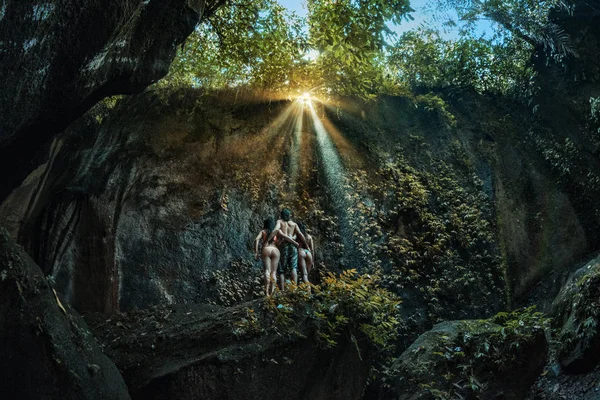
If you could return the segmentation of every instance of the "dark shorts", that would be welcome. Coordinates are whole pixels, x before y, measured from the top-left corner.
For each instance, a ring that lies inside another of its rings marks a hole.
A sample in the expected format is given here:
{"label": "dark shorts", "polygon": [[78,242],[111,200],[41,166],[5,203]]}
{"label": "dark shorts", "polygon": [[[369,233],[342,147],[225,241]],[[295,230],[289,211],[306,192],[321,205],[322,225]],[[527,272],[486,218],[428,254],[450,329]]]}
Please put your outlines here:
{"label": "dark shorts", "polygon": [[293,270],[297,270],[298,266],[298,250],[293,244],[285,242],[280,248],[281,255],[278,268],[278,274],[291,274]]}

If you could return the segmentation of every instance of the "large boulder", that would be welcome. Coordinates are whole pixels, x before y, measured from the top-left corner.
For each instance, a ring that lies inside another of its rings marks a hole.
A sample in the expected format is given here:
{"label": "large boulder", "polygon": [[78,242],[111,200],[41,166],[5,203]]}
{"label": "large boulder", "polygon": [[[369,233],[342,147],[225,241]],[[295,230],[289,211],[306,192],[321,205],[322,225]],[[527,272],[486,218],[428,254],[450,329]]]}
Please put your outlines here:
{"label": "large boulder", "polygon": [[529,388],[542,371],[547,357],[547,343],[544,332],[546,321],[542,316],[529,309],[521,313],[502,313],[490,320],[452,321],[439,324],[429,331],[423,334],[400,356],[391,369],[393,397],[404,400],[443,398],[509,399],[524,399]]}
{"label": "large boulder", "polygon": [[[257,112],[232,107],[224,100],[218,101],[213,98],[198,99],[197,92],[192,92],[187,104],[194,103],[197,110],[192,118],[164,105],[164,101],[149,93],[124,99],[126,106],[116,105],[99,125],[93,113],[78,120],[67,130],[67,134],[56,139],[49,162],[34,171],[21,187],[13,191],[1,207],[0,218],[43,270],[55,279],[58,289],[77,310],[105,312],[142,308],[163,303],[215,302],[229,304],[249,299],[255,286],[253,278],[260,279],[260,269],[251,257],[250,248],[264,218],[277,212],[276,191],[279,178],[266,179],[248,170],[248,166],[261,164],[274,170],[279,166],[279,154],[269,154],[266,147],[271,144],[251,138],[258,131],[272,129],[268,120],[282,109],[274,103],[270,113],[264,103],[255,106]],[[250,147],[240,145],[250,137],[254,144]],[[248,154],[239,157],[240,147]],[[278,143],[286,136],[273,137]]]}
{"label": "large boulder", "polygon": [[36,165],[31,163],[32,159],[49,138],[59,132],[102,98],[109,95],[139,92],[166,74],[179,44],[190,34],[204,11],[210,12],[213,2],[181,0],[92,0],[81,2],[65,0],[8,0],[3,2],[0,11],[0,116],[0,170],[11,171],[0,183],[0,198],[4,198]]}
{"label": "large boulder", "polygon": [[199,399],[215,400],[254,399],[345,399],[360,399],[371,370],[371,358],[359,335],[341,335],[335,347],[325,348],[315,340],[315,325],[304,318],[294,318],[293,329],[272,329],[277,325],[262,308],[260,300],[230,308],[220,308],[198,305],[161,307],[106,317],[90,315],[92,327],[122,372],[134,399],[188,400]]}
{"label": "large boulder", "polygon": [[600,258],[596,258],[571,275],[569,279],[553,303],[553,326],[559,333],[559,341],[558,358],[565,372],[581,373],[590,371],[600,362],[600,329],[599,325],[600,319]]}
{"label": "large boulder", "polygon": [[115,365],[103,354],[82,318],[60,299],[40,269],[23,250],[13,243],[5,229],[0,227],[0,343],[0,397],[8,399],[107,399],[122,400],[129,399],[128,389]]}

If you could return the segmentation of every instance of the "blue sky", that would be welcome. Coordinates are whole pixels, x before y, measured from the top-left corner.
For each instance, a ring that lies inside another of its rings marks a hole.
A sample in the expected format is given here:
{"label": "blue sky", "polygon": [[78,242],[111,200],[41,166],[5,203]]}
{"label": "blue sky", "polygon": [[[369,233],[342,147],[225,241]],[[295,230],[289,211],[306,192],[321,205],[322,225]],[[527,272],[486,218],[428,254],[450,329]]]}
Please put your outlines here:
{"label": "blue sky", "polygon": [[[442,36],[449,39],[458,37],[458,28],[451,31],[444,32],[440,23],[433,22],[432,14],[428,11],[430,7],[427,6],[432,0],[411,0],[411,7],[416,11],[410,15],[415,19],[411,21],[404,21],[400,26],[390,25],[390,28],[398,34],[415,29],[422,25],[431,27],[442,31]],[[280,3],[291,11],[295,11],[300,16],[306,16],[307,10],[303,0],[278,0]],[[482,21],[477,26],[476,33],[480,35],[487,32],[491,34],[491,24],[486,21]],[[456,15],[451,16],[455,19]]]}

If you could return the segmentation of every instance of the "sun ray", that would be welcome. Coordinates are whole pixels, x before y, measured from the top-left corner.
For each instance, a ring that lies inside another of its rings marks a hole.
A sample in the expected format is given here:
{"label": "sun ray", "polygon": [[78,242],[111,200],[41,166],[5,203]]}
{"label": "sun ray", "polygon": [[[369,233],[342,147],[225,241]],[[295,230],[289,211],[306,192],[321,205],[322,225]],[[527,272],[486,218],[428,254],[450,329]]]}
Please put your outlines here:
{"label": "sun ray", "polygon": [[336,147],[333,142],[315,108],[312,102],[309,106],[310,114],[316,135],[317,143],[321,159],[323,164],[323,168],[327,185],[327,191],[331,200],[331,204],[338,218],[340,237],[345,249],[344,258],[341,262],[348,265],[357,259],[353,237],[352,226],[350,220],[350,195],[346,186],[346,173]]}

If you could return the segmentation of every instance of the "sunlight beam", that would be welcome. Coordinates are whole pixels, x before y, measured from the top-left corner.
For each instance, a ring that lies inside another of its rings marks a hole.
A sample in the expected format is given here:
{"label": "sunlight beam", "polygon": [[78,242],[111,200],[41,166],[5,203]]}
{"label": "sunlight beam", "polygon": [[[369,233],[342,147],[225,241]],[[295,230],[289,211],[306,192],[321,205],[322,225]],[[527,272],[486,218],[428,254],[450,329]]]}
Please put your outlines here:
{"label": "sunlight beam", "polygon": [[323,124],[312,103],[308,105],[315,132],[327,185],[327,192],[329,196],[334,210],[338,218],[340,236],[345,249],[343,262],[348,266],[358,260],[355,243],[353,237],[353,232],[350,221],[351,217],[350,212],[351,207],[350,194],[346,186],[346,175],[345,170],[337,149]]}

